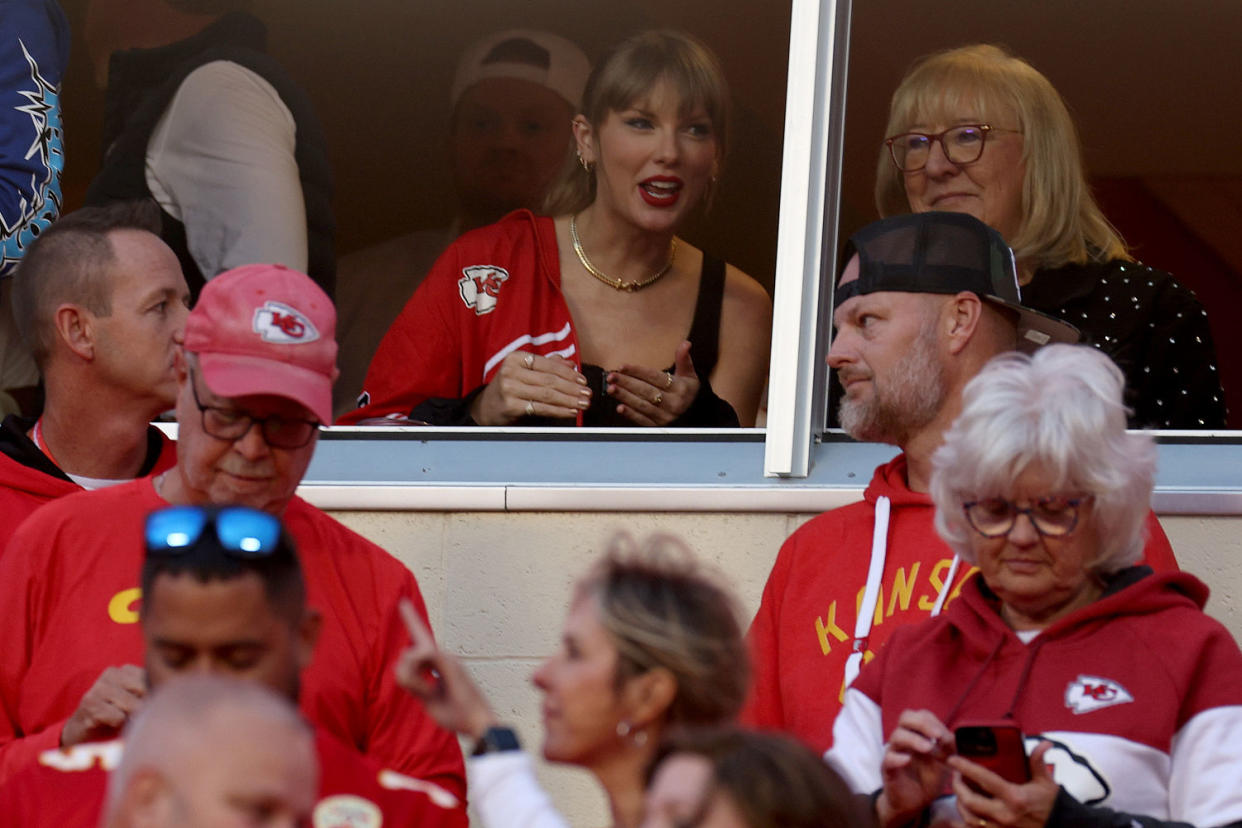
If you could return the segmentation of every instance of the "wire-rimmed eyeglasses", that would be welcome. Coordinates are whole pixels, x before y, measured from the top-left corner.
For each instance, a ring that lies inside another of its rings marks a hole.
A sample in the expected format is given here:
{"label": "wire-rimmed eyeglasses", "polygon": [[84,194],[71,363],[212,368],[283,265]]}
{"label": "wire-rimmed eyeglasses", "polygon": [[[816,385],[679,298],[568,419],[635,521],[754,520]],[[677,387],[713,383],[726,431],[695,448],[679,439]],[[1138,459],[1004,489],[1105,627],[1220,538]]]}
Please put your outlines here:
{"label": "wire-rimmed eyeglasses", "polygon": [[977,162],[982,155],[989,132],[1019,132],[984,123],[958,125],[937,133],[908,132],[890,137],[885,141],[894,164],[900,172],[917,172],[926,166],[933,144],[939,141],[948,160],[955,165],[967,165]]}
{"label": "wire-rimmed eyeglasses", "polygon": [[1077,525],[1081,506],[1088,503],[1094,498],[1090,494],[1077,497],[1051,496],[1037,499],[1029,507],[1021,508],[1007,499],[996,497],[963,503],[963,508],[968,522],[974,530],[985,537],[995,538],[1007,535],[1014,528],[1018,514],[1025,514],[1039,534],[1045,537],[1061,537],[1072,533]]}

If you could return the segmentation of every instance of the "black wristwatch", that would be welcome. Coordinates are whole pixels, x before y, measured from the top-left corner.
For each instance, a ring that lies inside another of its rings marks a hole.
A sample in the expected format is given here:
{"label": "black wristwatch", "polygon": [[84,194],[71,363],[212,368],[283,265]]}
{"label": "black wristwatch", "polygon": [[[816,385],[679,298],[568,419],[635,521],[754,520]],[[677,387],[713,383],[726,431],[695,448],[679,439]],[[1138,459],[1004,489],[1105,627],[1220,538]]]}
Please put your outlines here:
{"label": "black wristwatch", "polygon": [[503,726],[493,726],[486,729],[477,743],[471,755],[476,757],[492,753],[515,751],[520,750],[521,746],[516,733],[511,727]]}

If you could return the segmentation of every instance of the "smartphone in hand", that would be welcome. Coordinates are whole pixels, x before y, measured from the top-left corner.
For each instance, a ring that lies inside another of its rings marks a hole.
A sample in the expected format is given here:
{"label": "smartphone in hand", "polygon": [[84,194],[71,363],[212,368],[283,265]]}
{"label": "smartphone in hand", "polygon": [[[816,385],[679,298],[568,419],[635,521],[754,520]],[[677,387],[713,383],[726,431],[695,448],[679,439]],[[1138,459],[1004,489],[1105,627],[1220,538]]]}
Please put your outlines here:
{"label": "smartphone in hand", "polygon": [[[957,754],[985,767],[1010,782],[1020,784],[1030,781],[1029,765],[1024,746],[1023,734],[1017,726],[1006,722],[964,724],[955,728],[956,750]],[[966,780],[973,789],[984,794],[976,785]]]}

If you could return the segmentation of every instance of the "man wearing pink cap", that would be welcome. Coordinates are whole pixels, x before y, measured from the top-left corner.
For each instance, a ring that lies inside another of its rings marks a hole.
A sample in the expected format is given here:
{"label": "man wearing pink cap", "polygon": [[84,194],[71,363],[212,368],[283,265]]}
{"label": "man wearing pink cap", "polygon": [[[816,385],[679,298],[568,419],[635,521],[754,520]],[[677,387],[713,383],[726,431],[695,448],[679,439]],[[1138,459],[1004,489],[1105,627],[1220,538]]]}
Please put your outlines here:
{"label": "man wearing pink cap", "polygon": [[[185,350],[177,362],[178,464],[162,475],[103,491],[65,497],[41,509],[17,531],[0,561],[0,622],[9,624],[0,653],[0,782],[48,748],[114,737],[146,693],[138,615],[143,520],[149,512],[169,504],[240,503],[281,517],[300,549],[310,605],[323,612],[324,623],[315,658],[303,677],[301,707],[312,721],[385,764],[464,796],[464,768],[456,738],[433,723],[417,702],[395,685],[391,663],[407,642],[396,607],[402,597],[411,599],[425,619],[427,611],[410,570],[379,548],[294,495],[314,451],[319,424],[331,418],[331,386],[335,376],[335,314],[330,298],[305,275],[278,265],[249,265],[227,272],[208,283],[186,323]],[[227,656],[242,661],[256,656],[242,649]]]}

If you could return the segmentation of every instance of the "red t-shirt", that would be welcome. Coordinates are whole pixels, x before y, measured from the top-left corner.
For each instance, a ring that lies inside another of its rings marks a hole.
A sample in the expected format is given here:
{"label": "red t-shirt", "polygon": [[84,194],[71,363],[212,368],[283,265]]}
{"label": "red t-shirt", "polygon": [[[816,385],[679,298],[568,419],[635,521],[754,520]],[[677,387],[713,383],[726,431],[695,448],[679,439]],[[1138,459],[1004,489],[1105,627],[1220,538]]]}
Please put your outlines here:
{"label": "red t-shirt", "polygon": [[[166,505],[148,478],[99,491],[78,493],[51,502],[21,525],[0,562],[0,699],[0,782],[47,749],[57,747],[64,723],[105,667],[144,662],[138,615],[144,516]],[[425,620],[427,611],[411,571],[388,553],[295,496],[282,519],[297,544],[307,586],[309,604],[323,612],[323,626],[312,663],[303,675],[301,706],[309,720],[391,768],[438,784],[464,799],[464,766],[456,737],[433,722],[416,699],[396,685],[392,665],[409,640],[396,608],[400,597],[409,597]]]}
{"label": "red t-shirt", "polygon": [[[421,828],[464,828],[468,823],[465,807],[458,798],[439,786],[385,769],[321,729],[315,729],[315,744],[320,770],[320,785],[313,819],[315,825],[345,825],[355,828],[386,826],[417,826]],[[106,794],[108,775],[119,764],[123,748],[119,740],[79,745],[66,750],[55,749],[41,753],[35,765],[27,766],[0,787],[4,825],[8,828],[96,828],[99,824]]]}

